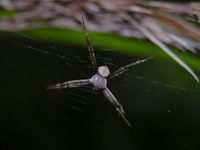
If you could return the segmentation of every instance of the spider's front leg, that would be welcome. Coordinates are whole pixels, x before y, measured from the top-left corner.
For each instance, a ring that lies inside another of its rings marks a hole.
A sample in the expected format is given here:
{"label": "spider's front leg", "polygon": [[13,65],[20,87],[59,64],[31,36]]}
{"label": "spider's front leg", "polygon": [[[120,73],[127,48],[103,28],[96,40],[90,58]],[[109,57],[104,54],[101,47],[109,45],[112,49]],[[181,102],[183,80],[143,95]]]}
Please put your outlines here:
{"label": "spider's front leg", "polygon": [[84,29],[87,42],[88,46],[88,49],[90,57],[94,71],[95,73],[97,69],[97,63],[95,55],[94,50],[89,37],[88,32],[87,34],[85,23],[83,15],[82,17],[83,29]]}
{"label": "spider's front leg", "polygon": [[89,79],[84,79],[82,80],[74,80],[61,83],[55,84],[56,85],[51,85],[47,86],[47,89],[54,89],[69,88],[74,88],[90,84]]}
{"label": "spider's front leg", "polygon": [[130,68],[145,62],[153,58],[159,54],[161,54],[159,53],[157,54],[156,54],[152,56],[145,59],[139,60],[138,60],[135,62],[129,64],[125,66],[120,68],[114,72],[109,76],[109,79],[116,77],[122,74],[130,69]]}
{"label": "spider's front leg", "polygon": [[116,110],[127,124],[130,128],[131,126],[131,125],[127,119],[125,117],[125,113],[122,106],[117,100],[108,88],[107,87],[102,91],[106,98],[113,104],[116,109]]}

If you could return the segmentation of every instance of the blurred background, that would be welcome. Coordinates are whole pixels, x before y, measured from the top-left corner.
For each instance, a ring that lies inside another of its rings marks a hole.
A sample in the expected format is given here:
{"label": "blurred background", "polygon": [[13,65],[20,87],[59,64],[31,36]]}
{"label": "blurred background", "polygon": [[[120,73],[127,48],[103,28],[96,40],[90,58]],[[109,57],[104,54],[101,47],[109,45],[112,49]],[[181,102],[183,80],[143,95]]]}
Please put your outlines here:
{"label": "blurred background", "polygon": [[[0,150],[47,149],[57,150],[72,149],[127,150],[144,150],[148,149],[165,150],[185,149],[198,150],[200,146],[199,142],[200,132],[200,104],[199,83],[181,66],[162,49],[152,38],[153,37],[173,52],[179,58],[192,69],[196,76],[200,78],[199,45],[199,3],[186,3],[139,1],[40,1],[23,1],[1,0],[0,19],[0,42],[1,48],[0,53],[1,79],[0,106],[0,133],[1,139]],[[87,30],[96,54],[98,66],[107,65],[112,72],[121,67],[137,60],[146,58],[158,53],[159,55],[148,61],[135,67],[118,77],[108,81],[108,87],[123,106],[127,117],[133,127],[129,128],[119,116],[113,107],[100,91],[93,91],[90,86],[74,89],[46,90],[47,85],[70,80],[90,78],[94,74],[87,49],[87,44],[82,26],[81,16],[84,16]]]}

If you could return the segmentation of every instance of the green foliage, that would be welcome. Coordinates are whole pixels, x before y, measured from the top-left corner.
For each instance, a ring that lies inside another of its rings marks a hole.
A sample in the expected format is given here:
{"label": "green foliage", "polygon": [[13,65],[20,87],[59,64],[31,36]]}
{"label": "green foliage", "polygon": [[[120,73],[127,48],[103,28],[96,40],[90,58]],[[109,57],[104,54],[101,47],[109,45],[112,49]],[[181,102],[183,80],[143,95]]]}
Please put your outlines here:
{"label": "green foliage", "polygon": [[[91,39],[92,43],[95,40],[92,40],[96,38],[99,40],[95,42],[100,42],[104,43],[99,46],[94,44],[92,45],[96,48],[104,48],[111,49],[113,50],[136,55],[143,57],[148,57],[154,54],[162,51],[159,47],[147,40],[142,40],[124,37],[119,36],[111,34],[99,33],[90,33],[89,35]],[[81,31],[53,28],[46,28],[44,29],[40,29],[23,31],[22,33],[33,37],[38,38],[45,40],[56,42],[71,44],[71,45],[86,46],[86,42],[84,33]],[[175,54],[179,57],[192,68],[192,69],[197,70],[200,72],[200,62],[198,57],[194,55],[189,53],[185,53],[178,51],[174,48],[171,48]],[[175,61],[167,55],[163,55],[158,58],[160,58],[167,61]]]}
{"label": "green foliage", "polygon": [[17,11],[13,10],[10,10],[0,9],[0,18],[5,17],[11,17],[15,15]]}

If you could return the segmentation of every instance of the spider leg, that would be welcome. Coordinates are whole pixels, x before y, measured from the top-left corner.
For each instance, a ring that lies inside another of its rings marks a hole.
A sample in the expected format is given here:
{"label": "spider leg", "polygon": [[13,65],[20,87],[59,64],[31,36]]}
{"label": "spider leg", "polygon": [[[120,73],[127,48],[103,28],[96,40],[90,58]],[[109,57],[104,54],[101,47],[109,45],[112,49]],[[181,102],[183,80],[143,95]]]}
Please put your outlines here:
{"label": "spider leg", "polygon": [[86,30],[85,22],[84,21],[84,17],[82,16],[83,29],[84,29],[85,34],[88,46],[88,49],[91,61],[95,74],[97,70],[97,64],[95,55],[94,50],[91,43],[90,39]]}
{"label": "spider leg", "polygon": [[147,61],[158,55],[159,53],[152,56],[145,59],[139,60],[138,60],[135,62],[129,64],[123,67],[122,67],[111,74],[108,78],[110,79],[118,76],[129,70],[131,67],[138,65]]}
{"label": "spider leg", "polygon": [[129,127],[131,127],[131,125],[127,119],[125,117],[125,113],[122,106],[117,100],[115,97],[107,87],[102,91],[106,98],[113,104],[116,109],[116,110],[120,115]]}
{"label": "spider leg", "polygon": [[69,88],[74,88],[90,84],[89,79],[84,79],[82,80],[74,80],[61,83],[55,84],[56,85],[51,85],[47,86],[47,89],[54,89]]}

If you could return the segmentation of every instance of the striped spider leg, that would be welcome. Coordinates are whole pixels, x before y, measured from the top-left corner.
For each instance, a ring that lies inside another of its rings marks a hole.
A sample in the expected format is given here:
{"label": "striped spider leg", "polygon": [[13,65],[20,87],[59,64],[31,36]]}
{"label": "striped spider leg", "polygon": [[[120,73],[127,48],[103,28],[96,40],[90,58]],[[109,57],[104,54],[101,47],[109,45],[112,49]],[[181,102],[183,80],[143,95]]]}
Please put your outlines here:
{"label": "striped spider leg", "polygon": [[81,80],[74,80],[61,83],[59,83],[54,85],[50,85],[46,88],[49,89],[55,89],[70,88],[75,88],[90,84],[89,79],[83,79]]}
{"label": "striped spider leg", "polygon": [[122,74],[123,73],[126,71],[127,71],[132,67],[139,64],[143,63],[148,60],[152,58],[153,56],[146,59],[136,61],[136,62],[129,64],[123,67],[122,67],[110,75],[110,71],[108,67],[106,66],[101,66],[97,68],[97,64],[95,54],[91,43],[87,32],[86,31],[85,22],[84,24],[84,19],[82,16],[82,21],[88,46],[88,49],[89,53],[93,68],[96,74],[91,77],[90,79],[74,80],[56,84],[54,85],[50,85],[46,88],[49,89],[54,89],[71,88],[75,88],[87,85],[92,85],[93,89],[96,90],[101,90],[104,95],[110,102],[115,108],[116,110],[129,127],[131,127],[131,125],[125,116],[125,113],[122,106],[111,92],[107,87],[107,79],[110,79]]}
{"label": "striped spider leg", "polygon": [[122,106],[115,97],[110,90],[106,87],[105,87],[102,92],[107,99],[112,103],[110,104],[113,104],[116,109],[116,110],[119,114],[129,127],[131,127],[131,125],[127,119],[126,120],[125,113]]}
{"label": "striped spider leg", "polygon": [[82,15],[82,21],[83,27],[85,34],[88,46],[88,49],[91,61],[95,74],[97,70],[97,63],[95,55],[94,50],[90,41],[90,39],[87,32],[85,24],[84,18]]}
{"label": "striped spider leg", "polygon": [[156,54],[152,56],[145,59],[139,60],[136,61],[127,65],[120,68],[114,72],[110,75],[109,75],[108,79],[111,79],[120,75],[127,71],[132,67],[138,65],[147,61],[151,59],[161,53],[157,53],[159,54]]}

